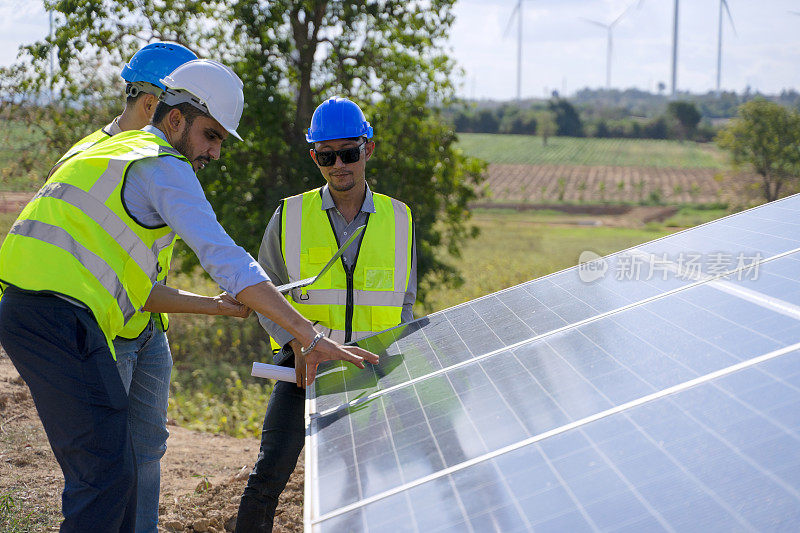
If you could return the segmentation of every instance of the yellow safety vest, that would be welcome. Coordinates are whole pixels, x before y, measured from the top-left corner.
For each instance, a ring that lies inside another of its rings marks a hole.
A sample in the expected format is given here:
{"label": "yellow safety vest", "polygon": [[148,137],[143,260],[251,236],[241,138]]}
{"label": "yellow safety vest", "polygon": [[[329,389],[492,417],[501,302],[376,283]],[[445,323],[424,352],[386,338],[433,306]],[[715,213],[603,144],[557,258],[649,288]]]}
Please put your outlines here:
{"label": "yellow safety vest", "polygon": [[[350,342],[400,324],[402,307],[410,278],[412,246],[412,219],[410,210],[404,203],[384,195],[372,193],[376,212],[369,215],[354,264],[350,269],[345,269],[343,261],[339,261],[312,285],[291,291],[287,296],[291,304],[306,318],[327,328],[331,337],[339,342]],[[321,189],[316,189],[283,200],[281,226],[281,247],[290,282],[315,276],[329,260],[339,247],[331,222],[322,206]]]}
{"label": "yellow safety vest", "polygon": [[[74,156],[93,147],[98,143],[110,139],[119,128],[112,123],[88,135],[73,145],[50,170],[48,178],[65,162]],[[135,339],[142,333],[147,326],[152,315],[151,313],[137,313],[125,326],[118,336],[127,339]],[[165,267],[159,275],[158,281],[166,284],[166,278],[170,264],[173,247],[170,245],[168,257],[165,257],[166,263]],[[158,316],[161,322],[161,330],[167,331],[169,324],[169,319],[167,313],[159,313]]]}
{"label": "yellow safety vest", "polygon": [[105,128],[102,128],[88,135],[76,143],[64,154],[54,166],[50,173],[51,176],[54,172],[61,164],[75,155],[90,148],[99,142],[110,138],[112,135],[105,130]]}
{"label": "yellow safety vest", "polygon": [[153,286],[168,268],[176,235],[167,225],[151,228],[142,226],[129,215],[122,201],[122,188],[127,170],[133,162],[152,157],[171,156],[190,163],[168,143],[152,133],[135,130],[121,133],[106,141],[75,155],[61,165],[24,209],[10,230],[0,250],[0,284],[4,287],[9,284],[27,290],[57,293],[82,302],[90,309],[107,338],[111,353],[115,354],[112,341],[141,310]]}

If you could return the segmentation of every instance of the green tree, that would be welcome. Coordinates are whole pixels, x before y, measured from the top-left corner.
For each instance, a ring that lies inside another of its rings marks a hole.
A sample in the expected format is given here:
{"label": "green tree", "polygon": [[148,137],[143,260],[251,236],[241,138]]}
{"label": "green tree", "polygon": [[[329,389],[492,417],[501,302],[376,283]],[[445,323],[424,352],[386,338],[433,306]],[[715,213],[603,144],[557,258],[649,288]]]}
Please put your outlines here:
{"label": "green tree", "polygon": [[500,121],[495,112],[490,109],[482,109],[477,112],[474,121],[474,131],[478,133],[497,133],[499,128]]}
{"label": "green tree", "polygon": [[[45,62],[52,44],[58,47],[59,75],[55,85],[60,96],[73,107],[119,87],[115,72],[96,83],[87,83],[86,68],[94,62],[118,65],[146,42],[159,39],[177,41],[195,50],[201,56],[220,60],[233,67],[244,82],[246,104],[240,129],[245,142],[227,141],[220,164],[210,166],[198,176],[225,229],[252,254],[257,250],[264,227],[281,198],[323,184],[311,160],[303,134],[315,107],[327,96],[340,95],[356,99],[375,128],[377,148],[368,168],[370,186],[407,202],[415,215],[419,279],[453,285],[462,279],[445,256],[458,256],[461,242],[476,231],[469,223],[468,201],[474,199],[485,168],[481,162],[464,156],[455,146],[456,136],[442,122],[439,108],[455,96],[449,79],[454,66],[442,47],[453,20],[453,0],[435,0],[423,3],[394,0],[367,0],[353,3],[343,0],[239,0],[235,2],[196,0],[144,0],[120,3],[110,0],[60,0],[44,2],[57,13],[55,38],[26,47],[23,60],[29,60],[28,79],[40,89],[47,86]],[[424,298],[424,282],[419,295]]]}
{"label": "green tree", "polygon": [[761,178],[761,188],[763,197],[768,201],[777,199],[785,185],[790,182],[797,184],[800,173],[800,114],[775,103],[758,98],[740,106],[737,118],[731,121],[717,136],[717,144],[730,152],[732,162],[737,166],[751,167]]}
{"label": "green tree", "polygon": [[553,112],[547,110],[539,112],[536,116],[538,132],[542,139],[543,146],[547,146],[547,144],[549,137],[556,135],[558,129]]}
{"label": "green tree", "polygon": [[532,110],[524,110],[515,105],[512,106],[505,106],[500,110],[501,117],[498,131],[501,133],[536,135],[536,119]]}
{"label": "green tree", "polygon": [[693,136],[701,117],[700,113],[692,102],[678,101],[673,101],[668,104],[667,110],[667,114],[676,120],[678,127],[681,140]]}
{"label": "green tree", "polygon": [[584,135],[582,122],[578,113],[574,107],[565,99],[555,98],[549,102],[549,110],[555,115],[554,118],[557,125],[557,135],[564,136],[581,137]]}

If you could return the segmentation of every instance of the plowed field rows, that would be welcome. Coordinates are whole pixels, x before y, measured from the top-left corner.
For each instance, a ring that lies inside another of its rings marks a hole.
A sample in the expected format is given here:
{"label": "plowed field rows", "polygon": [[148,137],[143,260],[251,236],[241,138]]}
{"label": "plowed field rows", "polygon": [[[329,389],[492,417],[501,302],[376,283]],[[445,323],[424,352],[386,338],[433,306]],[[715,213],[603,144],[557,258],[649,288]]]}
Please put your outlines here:
{"label": "plowed field rows", "polygon": [[669,203],[712,203],[724,200],[724,187],[728,179],[719,170],[708,168],[676,168],[609,166],[490,164],[488,170],[487,186],[490,194],[487,200],[494,203],[544,203],[563,202],[578,203],[623,202],[636,203],[656,199]]}
{"label": "plowed field rows", "polygon": [[709,143],[681,142],[670,140],[576,138],[570,137],[552,137],[545,146],[539,137],[522,135],[474,134],[460,133],[458,145],[466,154],[497,164],[617,166],[676,168],[714,168],[722,170],[726,167],[727,157],[714,145]]}

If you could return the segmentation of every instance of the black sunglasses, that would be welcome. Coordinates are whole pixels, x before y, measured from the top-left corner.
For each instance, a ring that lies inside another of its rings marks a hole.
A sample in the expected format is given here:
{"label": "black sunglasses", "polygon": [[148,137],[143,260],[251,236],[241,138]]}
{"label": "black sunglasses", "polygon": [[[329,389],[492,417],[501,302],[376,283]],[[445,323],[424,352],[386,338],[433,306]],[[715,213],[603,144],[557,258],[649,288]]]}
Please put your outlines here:
{"label": "black sunglasses", "polygon": [[325,167],[334,165],[338,156],[344,164],[349,164],[354,163],[360,160],[361,148],[367,143],[363,143],[358,146],[335,151],[333,150],[318,151],[314,149],[318,165]]}

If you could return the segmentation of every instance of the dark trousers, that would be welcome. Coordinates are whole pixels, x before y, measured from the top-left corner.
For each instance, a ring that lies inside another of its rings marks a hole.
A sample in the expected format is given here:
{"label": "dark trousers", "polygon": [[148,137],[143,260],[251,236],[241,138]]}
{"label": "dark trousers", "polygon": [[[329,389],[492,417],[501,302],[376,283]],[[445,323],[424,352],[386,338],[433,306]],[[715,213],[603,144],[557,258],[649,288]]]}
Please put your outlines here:
{"label": "dark trousers", "polygon": [[[262,430],[260,450],[255,467],[250,475],[239,506],[236,528],[236,533],[262,532],[271,532],[278,500],[294,469],[304,444],[304,410],[305,390],[287,382],[278,382],[275,386],[269,401]],[[294,366],[292,361],[288,361],[289,366]]]}
{"label": "dark trousers", "polygon": [[54,296],[29,293],[9,287],[0,299],[0,342],[29,388],[52,449],[65,477],[65,487],[62,494],[63,532],[134,532],[136,497],[136,470],[128,426],[128,399],[105,337],[90,312]]}

